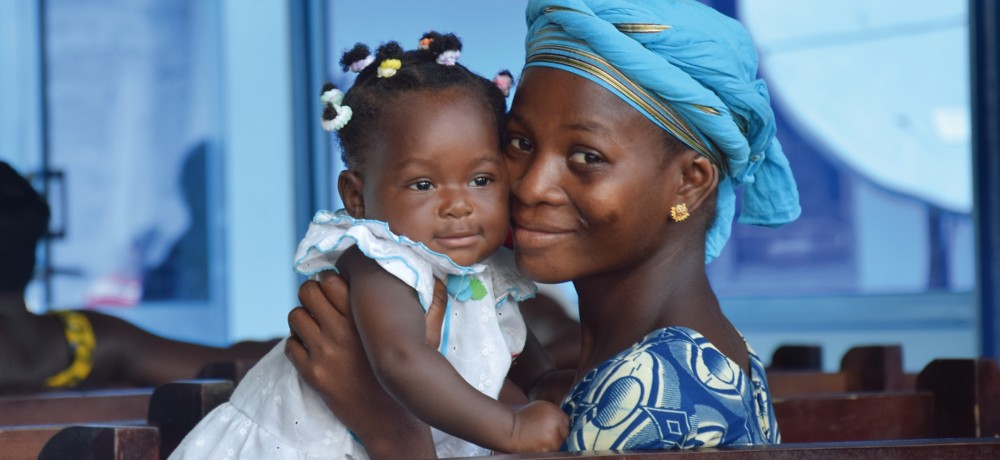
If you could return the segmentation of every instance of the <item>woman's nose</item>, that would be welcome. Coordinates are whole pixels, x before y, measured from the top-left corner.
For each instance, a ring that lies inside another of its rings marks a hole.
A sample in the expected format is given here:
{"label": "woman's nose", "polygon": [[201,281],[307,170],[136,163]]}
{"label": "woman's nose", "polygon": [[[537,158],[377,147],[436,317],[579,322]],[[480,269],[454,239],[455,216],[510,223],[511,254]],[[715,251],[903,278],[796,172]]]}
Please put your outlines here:
{"label": "woman's nose", "polygon": [[531,206],[541,204],[558,204],[564,196],[560,191],[558,184],[562,165],[559,158],[536,154],[526,161],[519,171],[520,177],[512,177],[511,184],[511,190],[512,196],[522,203]]}

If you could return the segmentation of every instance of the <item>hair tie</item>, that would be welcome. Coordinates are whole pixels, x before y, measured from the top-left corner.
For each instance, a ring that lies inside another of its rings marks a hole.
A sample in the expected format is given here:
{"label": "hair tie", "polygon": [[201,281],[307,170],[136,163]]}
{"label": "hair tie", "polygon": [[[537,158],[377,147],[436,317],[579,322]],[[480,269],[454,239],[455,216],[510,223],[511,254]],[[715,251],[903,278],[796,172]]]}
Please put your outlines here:
{"label": "hair tie", "polygon": [[351,108],[342,104],[344,93],[338,89],[330,82],[324,84],[320,100],[324,105],[321,123],[322,128],[326,131],[338,131],[346,126],[351,119],[353,112]]}
{"label": "hair tie", "polygon": [[393,76],[396,74],[397,70],[401,68],[401,60],[397,59],[384,59],[379,65],[377,72],[379,78],[388,78]]}
{"label": "hair tie", "polygon": [[461,54],[461,50],[446,50],[436,57],[436,63],[443,65],[452,66],[456,64]]}
{"label": "hair tie", "polygon": [[493,77],[492,81],[501,91],[505,97],[508,97],[511,89],[514,84],[514,78],[511,72],[506,69],[504,69],[499,72]]}
{"label": "hair tie", "polygon": [[374,61],[374,56],[369,55],[362,59],[349,64],[349,70],[355,73],[359,73]]}
{"label": "hair tie", "polygon": [[376,75],[380,78],[388,78],[395,75],[402,65],[402,59],[404,55],[404,51],[397,41],[389,41],[381,45],[376,52],[375,60],[379,62]]}
{"label": "hair tie", "polygon": [[454,33],[444,34],[434,31],[429,31],[421,37],[418,48],[429,51],[435,58],[435,60],[438,64],[452,66],[456,64],[461,54],[462,46],[461,40]]}
{"label": "hair tie", "polygon": [[321,123],[322,128],[327,132],[338,131],[344,128],[351,119],[353,114],[352,109],[348,106],[338,106],[340,107],[329,106],[324,112],[323,119]]}
{"label": "hair tie", "polygon": [[374,61],[374,59],[368,46],[359,42],[354,45],[350,50],[345,51],[339,62],[343,70],[358,73]]}
{"label": "hair tie", "polygon": [[321,102],[325,105],[341,105],[344,96],[343,92],[338,89],[334,87],[329,89],[324,85],[324,91],[321,95]]}

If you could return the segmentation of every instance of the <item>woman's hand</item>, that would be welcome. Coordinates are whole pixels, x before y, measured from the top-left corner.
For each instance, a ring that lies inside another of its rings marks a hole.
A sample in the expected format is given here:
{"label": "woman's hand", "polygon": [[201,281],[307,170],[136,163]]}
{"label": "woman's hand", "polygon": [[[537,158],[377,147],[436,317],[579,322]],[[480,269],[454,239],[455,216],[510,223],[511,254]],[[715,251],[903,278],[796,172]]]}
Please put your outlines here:
{"label": "woman's hand", "polygon": [[300,286],[299,299],[302,305],[292,310],[288,316],[291,337],[286,344],[286,355],[306,382],[322,395],[327,405],[339,419],[360,438],[371,458],[434,458],[435,452],[429,428],[401,407],[384,391],[371,370],[351,315],[348,287],[342,278],[331,272],[325,272],[320,275],[321,282],[307,281]]}

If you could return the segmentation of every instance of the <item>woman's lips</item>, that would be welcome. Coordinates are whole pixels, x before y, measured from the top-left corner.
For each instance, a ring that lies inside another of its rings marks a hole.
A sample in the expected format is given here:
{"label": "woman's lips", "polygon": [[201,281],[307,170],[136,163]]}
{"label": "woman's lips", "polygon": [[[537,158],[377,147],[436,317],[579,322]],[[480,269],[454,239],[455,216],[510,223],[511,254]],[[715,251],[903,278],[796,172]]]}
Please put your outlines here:
{"label": "woman's lips", "polygon": [[526,226],[515,222],[513,226],[513,233],[516,248],[524,249],[531,248],[541,248],[555,243],[564,238],[568,237],[572,232],[566,229],[547,226]]}

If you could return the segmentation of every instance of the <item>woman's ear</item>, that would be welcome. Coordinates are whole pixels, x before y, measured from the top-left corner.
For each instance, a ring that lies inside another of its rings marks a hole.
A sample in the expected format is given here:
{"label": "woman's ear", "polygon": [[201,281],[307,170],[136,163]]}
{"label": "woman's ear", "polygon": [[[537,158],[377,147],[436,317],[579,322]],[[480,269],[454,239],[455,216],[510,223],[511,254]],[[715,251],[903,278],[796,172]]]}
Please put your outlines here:
{"label": "woman's ear", "polygon": [[713,196],[719,181],[719,169],[707,158],[692,150],[687,150],[679,154],[678,163],[680,169],[681,183],[676,190],[680,203],[685,203],[689,212],[694,213],[708,198]]}
{"label": "woman's ear", "polygon": [[346,170],[340,173],[338,180],[338,191],[343,202],[346,210],[350,216],[359,219],[365,217],[365,208],[363,192],[363,179],[356,171]]}

